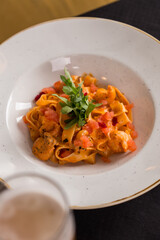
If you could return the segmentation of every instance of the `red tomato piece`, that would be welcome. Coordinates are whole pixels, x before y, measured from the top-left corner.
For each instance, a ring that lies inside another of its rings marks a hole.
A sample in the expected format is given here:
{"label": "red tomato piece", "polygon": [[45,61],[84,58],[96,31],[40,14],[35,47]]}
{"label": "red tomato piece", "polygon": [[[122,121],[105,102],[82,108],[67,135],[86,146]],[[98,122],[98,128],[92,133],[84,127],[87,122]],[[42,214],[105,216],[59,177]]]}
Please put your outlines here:
{"label": "red tomato piece", "polygon": [[92,129],[92,130],[100,128],[99,127],[98,121],[97,123],[95,120],[94,120],[90,120],[89,119],[88,124]]}
{"label": "red tomato piece", "polygon": [[132,109],[134,106],[134,104],[132,103],[130,104],[125,105],[125,108],[128,110]]}
{"label": "red tomato piece", "polygon": [[61,81],[56,81],[58,82],[55,82],[53,86],[55,87],[53,88],[57,91],[55,92],[61,92],[64,85],[65,84]]}
{"label": "red tomato piece", "polygon": [[109,133],[110,129],[108,128],[102,128],[101,131],[106,135]]}
{"label": "red tomato piece", "polygon": [[83,148],[87,148],[93,146],[92,142],[90,140],[87,136],[83,135],[83,137],[82,135],[80,139],[82,142],[82,146]]}
{"label": "red tomato piece", "polygon": [[50,108],[46,107],[41,107],[40,110],[44,116],[45,111]]}
{"label": "red tomato piece", "polygon": [[112,122],[113,127],[114,126],[118,123],[117,118],[118,117],[113,117]]}
{"label": "red tomato piece", "polygon": [[114,112],[110,111],[112,112],[107,112],[100,117],[100,120],[104,121],[104,122],[109,120],[113,120],[112,119],[114,116]]}
{"label": "red tomato piece", "polygon": [[107,125],[103,122],[98,122],[99,126],[102,128],[107,128]]}
{"label": "red tomato piece", "polygon": [[82,141],[80,140],[76,140],[78,139],[74,140],[74,145],[77,146],[82,146]]}
{"label": "red tomato piece", "polygon": [[131,137],[134,139],[138,137],[138,135],[137,131],[133,130],[132,132],[131,130]]}
{"label": "red tomato piece", "polygon": [[89,134],[92,133],[93,130],[92,129],[88,124],[86,124],[83,126],[83,130],[89,131],[88,132]]}
{"label": "red tomato piece", "polygon": [[94,120],[89,120],[87,124],[84,125],[83,129],[88,131],[88,133],[92,133],[93,131],[94,130],[99,128],[99,126],[98,122],[97,122]]}
{"label": "red tomato piece", "polygon": [[127,125],[128,128],[132,130],[136,129],[135,128],[134,125],[130,122],[128,122]]}
{"label": "red tomato piece", "polygon": [[45,117],[49,120],[54,121],[57,123],[59,122],[59,117],[57,113],[57,111],[56,113],[53,109],[47,108],[44,112]]}
{"label": "red tomato piece", "polygon": [[90,91],[93,93],[97,91],[98,88],[97,87],[94,83],[91,83],[90,87]]}
{"label": "red tomato piece", "polygon": [[38,99],[42,96],[40,95],[46,94],[44,92],[40,92],[35,98],[34,100],[37,101],[38,101]]}
{"label": "red tomato piece", "polygon": [[49,87],[47,88],[43,88],[42,91],[43,92],[46,94],[52,94],[56,93],[55,89],[53,87]]}
{"label": "red tomato piece", "polygon": [[132,152],[136,150],[137,148],[136,144],[135,143],[131,138],[130,141],[129,139],[127,143],[128,145],[128,150],[130,150]]}

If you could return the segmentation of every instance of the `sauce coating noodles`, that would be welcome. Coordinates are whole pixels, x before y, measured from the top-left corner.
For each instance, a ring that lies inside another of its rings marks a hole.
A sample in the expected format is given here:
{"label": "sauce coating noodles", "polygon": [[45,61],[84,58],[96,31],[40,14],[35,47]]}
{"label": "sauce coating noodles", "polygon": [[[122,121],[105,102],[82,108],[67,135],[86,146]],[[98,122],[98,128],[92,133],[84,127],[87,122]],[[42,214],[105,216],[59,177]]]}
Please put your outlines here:
{"label": "sauce coating noodles", "polygon": [[[137,136],[133,123],[132,113],[133,103],[129,103],[126,97],[115,87],[110,85],[106,88],[100,88],[96,85],[97,79],[91,74],[84,74],[81,76],[72,76],[72,81],[76,87],[81,86],[83,94],[83,96],[87,96],[88,101],[98,105],[89,114],[86,118],[84,124],[80,127],[76,122],[66,129],[66,123],[71,115],[71,113],[66,114],[62,113],[62,101],[60,97],[70,101],[70,96],[63,92],[65,83],[61,81],[54,83],[53,87],[44,88],[36,97],[36,106],[31,109],[23,118],[24,122],[27,124],[33,144],[32,151],[36,157],[44,161],[50,160],[61,165],[68,163],[74,163],[82,161],[87,163],[94,164],[96,155],[97,154],[101,155],[104,162],[109,162],[108,158],[111,154],[131,151],[131,152],[136,150],[136,145],[134,140]],[[67,107],[65,110],[69,111]]]}

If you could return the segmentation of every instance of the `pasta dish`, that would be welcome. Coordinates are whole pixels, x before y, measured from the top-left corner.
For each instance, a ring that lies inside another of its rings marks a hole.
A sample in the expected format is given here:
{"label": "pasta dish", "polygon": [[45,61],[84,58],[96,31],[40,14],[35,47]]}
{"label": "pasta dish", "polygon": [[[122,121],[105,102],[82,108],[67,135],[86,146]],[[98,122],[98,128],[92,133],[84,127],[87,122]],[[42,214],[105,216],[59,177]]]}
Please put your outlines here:
{"label": "pasta dish", "polygon": [[62,165],[68,163],[74,163],[82,161],[87,163],[94,164],[96,155],[99,154],[104,162],[109,162],[109,155],[116,153],[120,153],[130,151],[132,152],[136,150],[136,146],[134,139],[138,136],[133,124],[132,113],[133,103],[129,103],[126,97],[115,87],[110,85],[106,88],[101,88],[96,85],[97,79],[91,74],[84,73],[82,76],[70,76],[69,72],[65,68],[65,76],[61,75],[61,80],[54,83],[53,87],[44,88],[35,98],[35,105],[23,118],[29,130],[30,136],[33,142],[32,153],[39,159],[45,161],[49,160]]}

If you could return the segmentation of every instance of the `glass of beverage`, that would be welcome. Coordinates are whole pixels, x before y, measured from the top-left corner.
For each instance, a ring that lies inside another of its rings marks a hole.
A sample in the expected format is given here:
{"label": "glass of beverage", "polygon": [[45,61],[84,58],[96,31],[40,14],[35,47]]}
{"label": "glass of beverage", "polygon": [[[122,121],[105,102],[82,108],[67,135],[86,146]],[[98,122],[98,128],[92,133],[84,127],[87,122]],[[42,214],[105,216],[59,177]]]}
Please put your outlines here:
{"label": "glass of beverage", "polygon": [[70,210],[67,198],[63,190],[56,182],[49,178],[45,176],[39,174],[31,173],[21,173],[9,177],[6,180],[10,188],[6,189],[0,193],[0,240],[65,240],[73,240],[75,235],[75,225],[72,211]]}

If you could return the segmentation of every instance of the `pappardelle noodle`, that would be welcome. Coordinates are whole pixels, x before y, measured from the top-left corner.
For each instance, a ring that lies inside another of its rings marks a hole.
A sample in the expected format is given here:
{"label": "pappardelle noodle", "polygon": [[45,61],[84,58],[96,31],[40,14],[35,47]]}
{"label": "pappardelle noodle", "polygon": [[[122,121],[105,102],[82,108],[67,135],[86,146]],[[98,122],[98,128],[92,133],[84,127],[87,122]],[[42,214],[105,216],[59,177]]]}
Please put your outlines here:
{"label": "pappardelle noodle", "polygon": [[136,146],[134,139],[138,136],[133,124],[132,113],[133,103],[129,103],[125,96],[115,87],[110,85],[106,88],[96,87],[97,79],[91,74],[84,73],[82,76],[70,76],[69,72],[65,68],[65,76],[60,76],[62,80],[56,81],[52,87],[44,88],[35,98],[35,102],[36,106],[31,109],[23,118],[24,122],[27,124],[33,144],[32,151],[37,158],[44,161],[50,160],[55,163],[61,164],[72,163],[83,161],[94,165],[96,154],[101,155],[101,159],[105,162],[109,162],[109,156],[112,154],[130,151],[132,152],[136,150]]}

